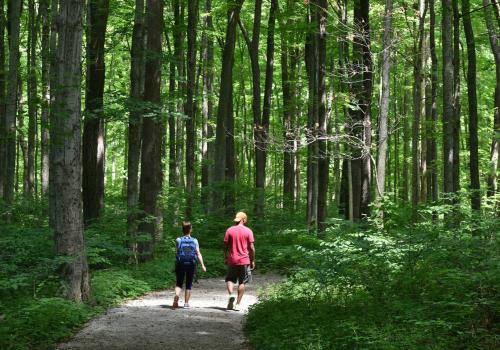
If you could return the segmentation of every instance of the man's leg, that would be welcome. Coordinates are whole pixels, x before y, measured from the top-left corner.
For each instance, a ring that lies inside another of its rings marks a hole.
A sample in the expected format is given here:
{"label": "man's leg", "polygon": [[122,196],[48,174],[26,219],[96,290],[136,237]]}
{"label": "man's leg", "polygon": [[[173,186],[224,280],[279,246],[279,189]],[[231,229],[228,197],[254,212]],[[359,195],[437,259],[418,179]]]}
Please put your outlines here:
{"label": "man's leg", "polygon": [[238,287],[237,304],[239,305],[241,301],[245,291],[245,285],[244,283],[240,283],[238,286]]}
{"label": "man's leg", "polygon": [[234,283],[231,281],[227,281],[226,284],[228,293],[230,296],[233,292],[234,288]]}

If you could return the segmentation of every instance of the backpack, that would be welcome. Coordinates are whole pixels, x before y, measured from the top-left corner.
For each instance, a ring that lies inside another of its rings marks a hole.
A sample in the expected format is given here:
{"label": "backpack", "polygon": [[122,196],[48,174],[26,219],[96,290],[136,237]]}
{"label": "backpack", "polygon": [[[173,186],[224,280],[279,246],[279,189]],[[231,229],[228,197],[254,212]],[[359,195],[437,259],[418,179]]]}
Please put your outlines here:
{"label": "backpack", "polygon": [[180,241],[179,245],[177,249],[176,260],[179,263],[187,265],[191,264],[195,264],[197,260],[196,244],[193,238],[189,236],[180,237]]}

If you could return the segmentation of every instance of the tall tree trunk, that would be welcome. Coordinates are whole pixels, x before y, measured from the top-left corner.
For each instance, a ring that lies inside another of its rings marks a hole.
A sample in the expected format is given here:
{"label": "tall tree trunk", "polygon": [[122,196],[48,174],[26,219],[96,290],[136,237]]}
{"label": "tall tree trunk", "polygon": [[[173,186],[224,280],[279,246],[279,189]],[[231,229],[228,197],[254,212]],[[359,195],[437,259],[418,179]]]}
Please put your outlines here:
{"label": "tall tree trunk", "polygon": [[419,10],[418,39],[414,46],[415,57],[414,62],[413,106],[412,140],[412,221],[417,222],[417,212],[420,195],[420,179],[419,168],[420,164],[419,153],[420,129],[420,122],[422,110],[422,90],[423,76],[422,78],[423,50],[424,32],[425,18],[427,10],[427,4],[425,0],[419,0]]}
{"label": "tall tree trunk", "polygon": [[469,113],[469,145],[470,159],[469,163],[470,177],[471,201],[471,208],[474,210],[480,210],[481,206],[479,167],[478,140],[478,124],[477,103],[476,80],[476,52],[474,36],[470,13],[470,4],[469,0],[462,0],[463,23],[467,46],[467,57],[468,61],[467,68],[468,111]]}
{"label": "tall tree trunk", "polygon": [[392,42],[391,38],[393,2],[392,0],[385,0],[384,27],[382,57],[381,80],[380,113],[379,120],[379,142],[377,168],[377,183],[380,196],[383,197],[385,192],[386,164],[387,162],[388,140],[388,120],[389,106],[390,88],[391,50]]}
{"label": "tall tree trunk", "polygon": [[[176,92],[177,114],[179,116],[185,113],[183,100],[185,95],[186,87],[184,79],[185,70],[184,57],[183,38],[185,29],[184,26],[184,2],[181,3],[179,0],[173,0],[174,22],[174,29],[173,33],[174,39],[174,53],[177,71],[177,90]],[[184,147],[184,134],[183,132],[184,118],[176,117],[176,134],[175,147],[176,151],[175,162],[175,176],[177,180],[177,186],[184,186],[184,181],[182,169],[182,163]],[[177,208],[180,204],[176,204]]]}
{"label": "tall tree trunk", "polygon": [[140,208],[143,212],[142,219],[149,217],[148,220],[141,220],[138,230],[149,236],[147,240],[142,240],[138,245],[139,261],[143,262],[151,259],[153,255],[156,220],[150,220],[158,215],[157,208],[157,203],[160,190],[162,169],[161,164],[161,149],[163,134],[163,129],[160,115],[161,111],[161,67],[163,20],[163,0],[146,0],[146,14],[147,42],[146,49],[148,53],[145,63],[145,77],[144,100],[149,103],[148,116],[143,118],[142,134],[141,165],[139,204]]}
{"label": "tall tree trunk", "polygon": [[132,252],[134,261],[137,262],[137,243],[135,237],[137,229],[137,211],[139,192],[139,168],[141,148],[142,102],[144,86],[143,74],[144,68],[144,43],[143,39],[144,31],[144,0],[135,0],[134,25],[132,35],[131,57],[130,78],[130,102],[131,109],[129,113],[128,134],[127,167],[127,206],[128,210],[127,223],[129,237],[129,241],[128,245]]}
{"label": "tall tree trunk", "polygon": [[41,191],[42,195],[46,195],[48,191],[49,181],[49,117],[50,95],[49,83],[50,71],[50,49],[49,45],[50,39],[50,28],[49,5],[49,0],[41,0],[40,3],[39,11],[42,24],[41,41],[41,57],[42,61],[41,78],[41,88],[42,92],[41,105],[41,118],[40,122],[41,130]]}
{"label": "tall tree trunk", "polygon": [[431,59],[431,119],[427,135],[430,142],[427,148],[428,154],[427,158],[429,169],[430,184],[432,196],[432,201],[435,203],[438,199],[438,191],[437,160],[436,134],[437,114],[437,104],[438,82],[438,66],[436,50],[435,33],[435,4],[434,0],[429,0],[430,18],[430,29],[429,40]]}
{"label": "tall tree trunk", "polygon": [[443,70],[442,74],[443,78],[443,158],[444,171],[443,173],[444,191],[445,195],[450,196],[454,191],[453,181],[454,155],[453,126],[454,128],[454,94],[455,90],[454,85],[455,81],[454,76],[453,29],[453,17],[452,0],[442,0],[442,44]]}
{"label": "tall tree trunk", "polygon": [[195,145],[196,147],[195,136],[196,132],[195,127],[195,107],[194,103],[195,87],[196,59],[196,38],[197,34],[196,30],[198,19],[198,0],[188,0],[188,16],[187,39],[187,73],[186,96],[185,112],[187,117],[186,122],[186,174],[187,178],[186,187],[187,196],[186,211],[186,217],[190,218],[192,214],[193,199],[195,186]]}
{"label": "tall tree trunk", "polygon": [[231,104],[232,94],[232,72],[236,38],[236,26],[239,20],[239,14],[244,0],[240,0],[232,1],[228,0],[227,23],[226,33],[222,57],[220,86],[216,125],[215,157],[214,178],[213,178],[215,187],[212,197],[212,206],[214,209],[218,208],[223,209],[220,204],[223,203],[223,196],[225,191],[226,181],[226,135],[227,117],[231,112],[232,102]]}
{"label": "tall tree trunk", "polygon": [[83,199],[84,221],[87,224],[100,217],[104,202],[104,163],[105,159],[104,126],[103,99],[105,79],[105,70],[104,53],[105,37],[109,8],[109,0],[90,0],[88,4],[87,64],[86,101],[86,114],[84,122],[83,141],[84,145],[82,161],[83,167]]}
{"label": "tall tree trunk", "polygon": [[207,141],[213,137],[213,129],[210,123],[213,117],[213,100],[212,96],[213,92],[213,80],[214,54],[213,41],[211,31],[213,30],[212,17],[211,13],[212,9],[211,0],[205,0],[205,5],[204,10],[205,14],[204,25],[204,30],[202,38],[202,48],[203,80],[202,105],[202,115],[203,119],[202,134],[202,174],[201,178],[202,194],[202,203],[206,213],[210,210],[208,187],[212,183],[213,151],[213,142]]}
{"label": "tall tree trunk", "polygon": [[16,153],[16,124],[18,80],[19,72],[19,63],[20,17],[22,5],[22,0],[9,0],[8,11],[9,39],[9,69],[7,79],[7,93],[5,117],[6,141],[6,173],[4,185],[4,200],[7,205],[11,205],[13,201],[14,196]]}
{"label": "tall tree trunk", "polygon": [[[488,188],[487,193],[488,196],[494,196],[498,190],[497,170],[500,165],[500,131],[499,133],[500,127],[500,46],[498,40],[498,34],[491,15],[492,10],[490,4],[492,0],[483,0],[485,18],[491,49],[495,60],[496,84],[494,99],[494,119],[493,134],[490,152],[490,170],[488,176],[487,184]],[[498,9],[496,13],[498,14]]]}
{"label": "tall tree trunk", "polygon": [[[58,78],[56,75],[58,71],[57,50],[58,36],[58,25],[59,1],[51,1],[50,12],[50,35],[49,46],[50,56],[49,54],[50,62],[50,76],[49,80],[50,90],[49,122],[50,123],[52,122],[56,107],[55,106],[55,100],[58,87]],[[51,188],[55,188],[55,184],[53,182],[54,177],[50,175],[50,169],[49,172],[49,207],[54,207],[58,204],[55,203],[56,197],[54,191],[50,190]],[[56,148],[49,144],[49,170],[52,163],[53,153]],[[49,226],[53,228],[55,224],[55,218],[52,216],[56,213],[49,210]]]}
{"label": "tall tree trunk", "polygon": [[58,13],[58,33],[57,50],[55,59],[58,63],[57,70],[51,73],[56,75],[54,89],[54,111],[51,116],[51,190],[54,199],[50,208],[55,233],[56,253],[68,258],[62,265],[61,272],[67,284],[67,297],[75,301],[89,300],[90,296],[89,276],[83,232],[82,199],[81,187],[82,183],[81,172],[81,126],[80,97],[81,71],[80,66],[83,25],[84,2],[79,0],[62,1]]}
{"label": "tall tree trunk", "polygon": [[6,116],[5,112],[6,104],[6,96],[5,65],[5,31],[7,22],[5,16],[5,4],[4,0],[0,0],[0,198],[4,198],[4,187],[6,172]]}
{"label": "tall tree trunk", "polygon": [[326,229],[328,188],[329,166],[329,158],[327,142],[326,140],[328,127],[326,98],[326,33],[328,5],[326,0],[319,0],[317,4],[318,6],[317,16],[318,32],[317,36],[318,54],[318,84],[317,88],[318,108],[318,126],[319,124],[318,134],[319,138],[318,143],[318,181],[317,214],[318,232],[321,233]]}
{"label": "tall tree trunk", "polygon": [[409,185],[409,166],[408,161],[409,155],[410,129],[409,125],[408,104],[408,93],[406,90],[407,81],[405,77],[404,83],[402,86],[402,92],[403,96],[401,106],[401,113],[403,120],[403,168],[402,175],[403,181],[402,185],[401,196],[402,200],[406,202],[408,201]]}
{"label": "tall tree trunk", "polygon": [[26,182],[27,186],[24,191],[28,197],[33,197],[35,190],[35,167],[36,129],[38,112],[37,101],[37,76],[36,72],[37,66],[37,56],[36,51],[38,28],[38,24],[34,0],[29,0],[28,11],[29,22],[28,49],[28,80],[27,84],[28,98],[28,115],[29,119],[28,132]]}
{"label": "tall tree trunk", "polygon": [[[283,155],[283,207],[287,210],[293,210],[294,204],[295,175],[294,168],[294,158],[295,151],[294,147],[295,139],[293,120],[296,106],[295,107],[294,72],[295,68],[289,61],[295,60],[291,56],[293,53],[293,48],[288,45],[291,36],[287,34],[287,28],[289,21],[285,24],[282,20],[280,24],[281,36],[281,67],[282,87],[283,109],[283,135],[285,142],[285,149]],[[287,10],[289,10],[292,3],[288,0]]]}
{"label": "tall tree trunk", "polygon": [[460,114],[461,110],[460,97],[460,15],[458,7],[458,0],[452,0],[453,16],[453,56],[454,78],[453,118],[453,168],[452,172],[453,184],[453,191],[456,195],[460,189],[460,169],[459,165],[460,161],[460,131],[461,127]]}
{"label": "tall tree trunk", "polygon": [[309,229],[316,229],[317,221],[318,189],[318,145],[317,141],[318,107],[318,98],[317,94],[318,78],[318,56],[317,35],[315,34],[317,18],[316,14],[318,10],[316,2],[310,2],[308,8],[308,21],[310,28],[305,38],[305,61],[308,79],[308,103],[307,136],[308,140],[307,153],[307,222]]}

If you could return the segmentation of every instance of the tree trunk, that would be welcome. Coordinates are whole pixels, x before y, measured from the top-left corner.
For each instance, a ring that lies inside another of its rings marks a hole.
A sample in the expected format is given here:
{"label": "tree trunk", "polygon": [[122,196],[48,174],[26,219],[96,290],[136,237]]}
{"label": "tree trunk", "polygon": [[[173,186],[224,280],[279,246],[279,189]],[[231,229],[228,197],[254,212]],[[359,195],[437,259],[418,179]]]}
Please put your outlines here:
{"label": "tree trunk", "polygon": [[152,259],[155,240],[156,220],[151,218],[158,216],[157,207],[158,196],[160,191],[162,169],[161,164],[161,150],[163,131],[160,114],[161,110],[160,104],[161,100],[161,67],[163,20],[163,0],[146,0],[146,13],[147,43],[146,49],[148,53],[145,63],[145,76],[144,101],[149,103],[147,114],[149,116],[143,118],[142,134],[141,165],[139,204],[142,214],[142,219],[139,225],[139,232],[149,235],[147,239],[138,243],[139,261],[143,262]]}
{"label": "tree trunk", "polygon": [[438,199],[438,191],[437,160],[436,134],[437,114],[437,103],[438,81],[438,66],[436,50],[435,33],[435,4],[434,0],[429,0],[430,18],[430,29],[429,40],[431,59],[431,119],[427,135],[430,142],[427,148],[428,154],[427,158],[428,162],[430,182],[429,180],[431,190],[428,192],[432,193],[432,201],[435,203]]}
{"label": "tree trunk", "polygon": [[29,32],[28,39],[28,77],[27,81],[28,101],[28,115],[29,119],[28,132],[27,157],[26,182],[27,187],[24,190],[25,195],[30,198],[35,194],[35,166],[36,130],[38,110],[37,105],[37,77],[36,73],[37,63],[37,56],[36,51],[38,28],[38,24],[35,7],[35,0],[29,0],[28,11]]}
{"label": "tree trunk", "polygon": [[468,61],[467,68],[467,81],[468,101],[469,123],[469,145],[470,159],[469,163],[470,177],[471,201],[471,208],[474,210],[480,210],[481,206],[479,167],[478,140],[478,124],[477,103],[476,80],[476,52],[474,36],[470,14],[470,4],[469,0],[462,0],[463,23],[467,46],[467,57]]}
{"label": "tree trunk", "polygon": [[213,79],[214,57],[213,39],[209,33],[213,30],[212,17],[211,13],[212,9],[211,0],[205,0],[205,6],[204,11],[206,15],[204,21],[204,25],[205,29],[202,38],[203,82],[202,105],[202,115],[203,119],[202,134],[202,174],[201,178],[202,194],[202,203],[206,213],[210,211],[208,188],[212,181],[213,155],[213,142],[207,141],[213,137],[213,129],[210,123],[213,117],[213,100],[212,96],[213,92]]}
{"label": "tree trunk", "polygon": [[54,88],[54,112],[51,117],[51,190],[54,200],[50,208],[55,233],[56,253],[69,259],[62,264],[61,272],[67,284],[66,291],[68,298],[78,302],[90,299],[89,274],[85,250],[83,231],[82,200],[81,186],[82,182],[81,173],[81,128],[80,95],[81,73],[80,64],[81,54],[84,2],[79,0],[61,2],[58,14],[58,35],[56,59],[57,65],[57,70],[51,73],[56,75]]}
{"label": "tree trunk", "polygon": [[308,140],[307,151],[307,224],[310,230],[316,229],[317,221],[318,189],[318,150],[317,135],[318,113],[318,98],[317,94],[318,78],[318,49],[317,42],[318,38],[315,33],[316,27],[316,23],[318,19],[316,14],[318,10],[316,2],[310,2],[308,8],[308,22],[311,28],[305,38],[305,61],[308,79],[308,105],[307,132],[306,136]]}
{"label": "tree trunk", "polygon": [[384,27],[382,54],[381,83],[380,111],[379,122],[379,145],[378,150],[377,173],[378,191],[380,192],[380,196],[383,197],[385,192],[386,164],[387,162],[388,140],[388,121],[390,90],[391,49],[392,43],[391,37],[392,25],[392,20],[393,0],[385,0]]}
{"label": "tree trunk", "polygon": [[50,28],[49,5],[49,0],[42,0],[40,3],[39,12],[42,23],[41,44],[41,57],[42,61],[41,78],[41,88],[42,92],[41,105],[41,118],[40,122],[41,130],[41,192],[44,196],[48,193],[49,179],[49,117],[50,95],[49,83],[50,71],[50,49],[49,45],[50,39]]}
{"label": "tree trunk", "polygon": [[[452,0],[453,16],[453,56],[454,78],[453,118],[453,168],[452,172],[453,184],[453,191],[456,195],[460,189],[460,169],[459,165],[460,161],[460,127],[461,129],[460,112],[461,108],[460,101],[460,15],[458,7],[458,0]],[[455,199],[458,200],[457,195]]]}
{"label": "tree trunk", "polygon": [[104,126],[103,99],[105,79],[105,70],[104,53],[105,37],[109,8],[109,0],[90,0],[88,4],[87,58],[86,105],[86,114],[84,122],[83,141],[84,146],[82,159],[83,169],[83,199],[84,221],[86,225],[100,217],[104,202],[104,163],[105,159]]}
{"label": "tree trunk", "polygon": [[16,124],[18,80],[19,72],[19,61],[20,55],[19,51],[20,31],[20,17],[22,5],[22,1],[18,0],[9,0],[8,10],[9,42],[9,69],[7,79],[7,93],[5,117],[6,143],[6,173],[4,185],[4,200],[7,205],[12,205],[14,196],[16,153]]}
{"label": "tree trunk", "polygon": [[327,135],[327,128],[328,121],[327,117],[326,92],[326,33],[328,5],[326,0],[318,0],[317,20],[318,30],[317,38],[318,52],[318,84],[317,88],[318,108],[318,123],[319,127],[318,134],[319,138],[318,143],[318,181],[317,214],[318,232],[321,233],[326,229],[328,188],[329,166],[329,159],[328,148],[326,139]]}
{"label": "tree trunk", "polygon": [[226,183],[226,135],[227,117],[231,112],[232,104],[230,100],[232,97],[232,72],[236,38],[236,26],[238,22],[240,11],[244,0],[238,0],[234,1],[228,1],[227,21],[227,25],[224,46],[222,57],[221,74],[216,126],[215,157],[214,176],[214,191],[212,197],[212,206],[214,210],[218,208],[222,210],[221,205],[223,201]]}
{"label": "tree trunk", "polygon": [[186,187],[187,196],[186,211],[186,217],[190,218],[192,214],[193,199],[195,186],[195,132],[195,107],[194,103],[195,87],[196,59],[196,30],[198,19],[198,0],[188,0],[188,16],[187,39],[187,75],[185,112],[187,117],[186,122],[186,174],[187,178]]}
{"label": "tree trunk", "polygon": [[422,71],[424,31],[425,18],[427,9],[427,4],[425,0],[419,0],[419,7],[418,39],[414,46],[414,51],[416,56],[413,63],[414,65],[413,103],[412,143],[412,221],[416,223],[418,214],[417,212],[420,195],[420,179],[419,168],[420,164],[419,153],[420,129],[420,122],[422,110]]}
{"label": "tree trunk", "polygon": [[444,190],[445,195],[449,196],[454,190],[453,184],[454,152],[453,130],[454,124],[454,94],[455,90],[454,85],[455,81],[454,76],[453,29],[453,19],[452,0],[442,0],[442,44],[443,70],[442,74],[443,78],[443,159],[444,170],[443,172]]}
{"label": "tree trunk", "polygon": [[129,237],[129,241],[128,245],[132,252],[134,261],[137,262],[137,243],[135,237],[137,229],[137,211],[139,192],[139,166],[141,150],[142,103],[144,84],[143,78],[144,64],[144,47],[143,43],[144,27],[144,0],[135,0],[134,24],[132,36],[130,79],[130,104],[131,108],[129,112],[128,135],[127,166],[127,207],[128,211],[127,222]]}
{"label": "tree trunk", "polygon": [[5,7],[4,0],[0,0],[0,198],[4,198],[4,188],[6,172],[6,116],[5,112],[6,104],[6,96],[5,65],[5,31],[7,22],[6,22],[4,6]]}
{"label": "tree trunk", "polygon": [[491,16],[491,6],[487,6],[492,2],[489,0],[483,0],[485,18],[491,49],[495,60],[496,84],[494,99],[494,128],[490,152],[490,170],[488,176],[487,184],[488,188],[487,193],[488,196],[495,196],[498,190],[497,170],[500,165],[500,139],[499,135],[500,125],[500,49],[496,27]]}

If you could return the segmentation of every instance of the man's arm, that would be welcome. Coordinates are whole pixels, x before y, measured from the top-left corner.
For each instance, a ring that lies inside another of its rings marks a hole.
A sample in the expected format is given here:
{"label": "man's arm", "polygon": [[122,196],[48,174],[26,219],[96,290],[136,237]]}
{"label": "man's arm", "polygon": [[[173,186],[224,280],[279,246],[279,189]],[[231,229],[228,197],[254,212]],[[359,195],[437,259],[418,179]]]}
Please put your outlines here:
{"label": "man's arm", "polygon": [[252,269],[255,269],[255,247],[253,242],[250,242],[249,245],[249,250],[250,264]]}
{"label": "man's arm", "polygon": [[224,255],[224,262],[227,263],[227,260],[229,252],[229,245],[228,241],[224,241],[224,247],[223,251]]}

